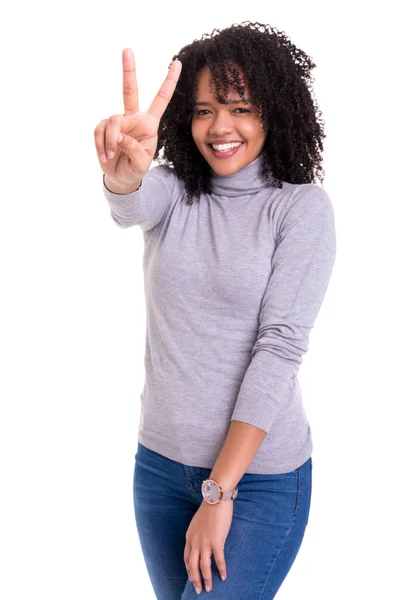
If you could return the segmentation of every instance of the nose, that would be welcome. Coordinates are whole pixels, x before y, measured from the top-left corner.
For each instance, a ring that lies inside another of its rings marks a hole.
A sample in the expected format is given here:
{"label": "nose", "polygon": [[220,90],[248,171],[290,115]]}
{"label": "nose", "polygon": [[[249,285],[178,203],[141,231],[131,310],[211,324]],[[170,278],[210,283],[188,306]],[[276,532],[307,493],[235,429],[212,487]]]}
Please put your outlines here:
{"label": "nose", "polygon": [[233,129],[233,125],[232,118],[229,111],[222,110],[217,112],[215,117],[212,122],[210,126],[209,131],[210,136],[221,136],[225,134],[230,133]]}

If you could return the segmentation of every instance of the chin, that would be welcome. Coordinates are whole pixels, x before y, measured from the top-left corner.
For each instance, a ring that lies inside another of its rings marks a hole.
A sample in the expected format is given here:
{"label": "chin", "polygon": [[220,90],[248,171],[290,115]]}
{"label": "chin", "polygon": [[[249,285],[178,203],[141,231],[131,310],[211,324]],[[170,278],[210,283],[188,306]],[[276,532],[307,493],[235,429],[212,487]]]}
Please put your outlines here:
{"label": "chin", "polygon": [[230,166],[226,165],[218,165],[212,164],[210,165],[212,169],[217,175],[224,176],[231,175],[237,172],[242,169],[245,165]]}
{"label": "chin", "polygon": [[215,173],[222,176],[227,175],[231,175],[237,172],[242,169],[250,163],[254,159],[250,159],[247,161],[228,161],[230,160],[223,161],[208,161],[211,167]]}

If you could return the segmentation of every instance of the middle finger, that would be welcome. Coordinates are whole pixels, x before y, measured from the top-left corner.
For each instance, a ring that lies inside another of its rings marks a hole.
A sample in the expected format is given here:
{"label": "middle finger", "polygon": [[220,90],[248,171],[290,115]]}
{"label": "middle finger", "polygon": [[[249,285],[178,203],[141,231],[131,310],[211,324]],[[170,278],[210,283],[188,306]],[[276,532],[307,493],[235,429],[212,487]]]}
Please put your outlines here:
{"label": "middle finger", "polygon": [[182,68],[182,63],[176,59],[172,63],[169,69],[167,76],[148,110],[148,113],[154,116],[159,122],[171,99],[176,87]]}

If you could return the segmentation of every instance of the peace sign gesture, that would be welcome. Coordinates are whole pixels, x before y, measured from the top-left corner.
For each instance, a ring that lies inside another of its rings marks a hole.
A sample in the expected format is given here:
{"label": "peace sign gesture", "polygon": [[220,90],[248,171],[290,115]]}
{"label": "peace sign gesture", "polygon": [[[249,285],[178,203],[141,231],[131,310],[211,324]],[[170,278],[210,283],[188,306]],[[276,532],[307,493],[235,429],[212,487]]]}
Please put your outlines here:
{"label": "peace sign gesture", "polygon": [[182,66],[179,60],[175,60],[170,67],[167,76],[148,110],[144,112],[139,111],[138,96],[138,89],[134,56],[131,49],[124,49],[122,53],[123,71],[123,85],[124,115],[113,115],[108,119],[102,120],[96,127],[94,133],[96,150],[101,169],[112,183],[120,190],[124,189],[131,191],[138,188],[143,177],[149,169],[157,147],[158,131],[160,120],[170,101],[177,85]]}

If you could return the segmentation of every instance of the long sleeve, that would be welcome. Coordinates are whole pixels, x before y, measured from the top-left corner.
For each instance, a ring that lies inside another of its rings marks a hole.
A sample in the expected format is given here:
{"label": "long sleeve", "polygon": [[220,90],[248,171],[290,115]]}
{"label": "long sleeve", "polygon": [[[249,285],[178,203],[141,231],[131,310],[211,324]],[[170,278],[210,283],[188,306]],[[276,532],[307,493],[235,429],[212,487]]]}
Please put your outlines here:
{"label": "long sleeve", "polygon": [[292,380],[297,374],[304,355],[308,349],[309,335],[321,306],[328,286],[336,255],[336,240],[334,214],[330,198],[322,188],[311,183],[300,186],[288,208],[283,210],[277,221],[276,245],[272,258],[270,276],[260,305],[258,335],[252,351],[252,357],[242,382],[232,415],[231,420],[242,421],[269,432],[288,394]]}
{"label": "long sleeve", "polygon": [[157,225],[165,215],[174,195],[177,179],[172,169],[166,166],[154,166],[144,177],[140,187],[137,191],[126,194],[116,194],[112,192],[106,187],[103,175],[103,191],[109,205],[111,216],[118,226],[122,228],[127,228],[136,225],[140,225],[143,231],[148,231]]}

